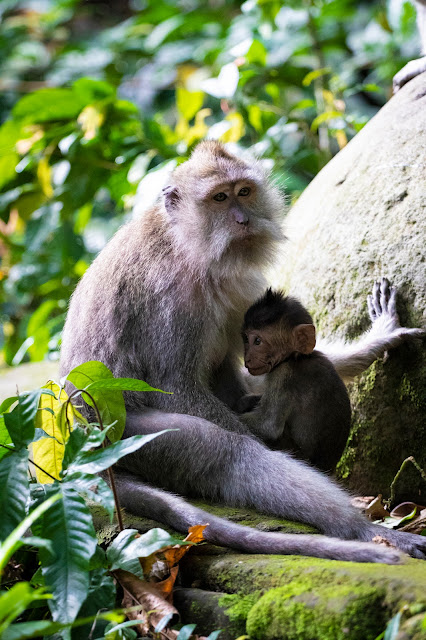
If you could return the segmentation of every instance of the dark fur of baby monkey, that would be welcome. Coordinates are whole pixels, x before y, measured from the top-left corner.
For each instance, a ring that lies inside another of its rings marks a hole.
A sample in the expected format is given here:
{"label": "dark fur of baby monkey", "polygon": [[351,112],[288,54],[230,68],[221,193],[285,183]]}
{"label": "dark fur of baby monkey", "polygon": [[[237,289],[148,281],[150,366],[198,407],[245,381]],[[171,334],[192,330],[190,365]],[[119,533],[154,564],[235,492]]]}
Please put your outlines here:
{"label": "dark fur of baby monkey", "polygon": [[242,334],[244,342],[245,365],[253,376],[267,374],[267,382],[263,396],[247,395],[240,400],[239,411],[247,411],[254,406],[254,410],[240,416],[250,429],[275,449],[283,449],[294,452],[296,456],[307,460],[322,470],[332,470],[340,458],[349,435],[351,414],[349,397],[345,386],[329,359],[315,348],[316,341],[315,330],[311,316],[296,298],[286,296],[281,292],[268,289],[264,296],[251,306],[245,315]]}

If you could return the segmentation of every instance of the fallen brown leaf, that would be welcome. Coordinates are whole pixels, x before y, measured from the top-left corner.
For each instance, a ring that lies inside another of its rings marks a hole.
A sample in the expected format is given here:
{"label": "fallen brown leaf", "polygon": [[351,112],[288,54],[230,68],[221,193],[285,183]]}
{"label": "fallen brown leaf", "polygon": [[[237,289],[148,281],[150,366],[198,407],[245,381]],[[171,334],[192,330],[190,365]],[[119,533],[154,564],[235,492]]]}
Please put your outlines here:
{"label": "fallen brown leaf", "polygon": [[119,569],[112,572],[114,576],[124,590],[123,607],[134,607],[134,605],[140,604],[140,610],[130,611],[126,614],[129,619],[141,621],[136,627],[141,635],[147,634],[150,629],[154,629],[163,617],[171,613],[173,614],[170,624],[176,624],[179,620],[179,614],[176,608],[168,602],[154,585],[140,579],[133,574],[123,570]]}

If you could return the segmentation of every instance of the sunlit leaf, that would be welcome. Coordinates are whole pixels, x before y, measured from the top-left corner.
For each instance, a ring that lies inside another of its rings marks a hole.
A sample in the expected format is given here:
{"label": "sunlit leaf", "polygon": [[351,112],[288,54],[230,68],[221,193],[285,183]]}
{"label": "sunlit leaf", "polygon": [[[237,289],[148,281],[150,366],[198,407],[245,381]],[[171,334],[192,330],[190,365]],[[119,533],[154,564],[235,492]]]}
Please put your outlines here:
{"label": "sunlit leaf", "polygon": [[[94,399],[99,410],[104,424],[108,425],[116,422],[115,426],[109,433],[110,440],[114,442],[120,439],[124,430],[126,413],[123,396],[121,391],[106,391],[103,389],[92,389]],[[103,363],[96,361],[89,361],[75,368],[68,374],[67,379],[78,389],[84,389],[93,383],[99,380],[114,380],[113,374]],[[93,406],[91,399],[85,393],[83,396],[84,401]]]}
{"label": "sunlit leaf", "polygon": [[317,69],[308,73],[303,79],[303,85],[305,86],[309,86],[312,82],[321,77],[322,77],[327,74],[331,73],[332,69],[329,67],[325,67],[323,68]]}
{"label": "sunlit leaf", "polygon": [[177,88],[176,93],[176,102],[178,111],[186,121],[190,121],[201,108],[203,103],[204,93],[199,91],[193,92],[183,88]]}
{"label": "sunlit leaf", "polygon": [[89,105],[84,108],[78,117],[77,121],[83,130],[84,138],[87,140],[91,140],[96,137],[100,128],[105,120],[105,116],[104,112],[94,105]]}
{"label": "sunlit leaf", "polygon": [[[60,410],[67,398],[65,390],[60,388],[55,382],[49,381],[43,388],[51,391],[55,395],[48,395],[44,394],[40,396],[39,410],[36,415],[36,427],[42,429],[50,437],[39,440],[33,443],[33,451],[34,461],[43,469],[55,478],[59,479],[59,474],[62,467],[62,462],[64,454],[64,443],[68,435],[66,428],[62,430],[58,424],[56,415]],[[38,482],[45,483],[49,483],[53,482],[52,478],[36,468],[36,475]],[[69,405],[68,416],[71,426],[74,421],[73,407]],[[49,409],[50,411],[42,410]]]}
{"label": "sunlit leaf", "polygon": [[235,112],[228,115],[225,119],[226,122],[230,122],[231,124],[230,128],[220,137],[221,141],[227,143],[234,142],[238,142],[243,136],[245,132],[244,120],[240,113]]}
{"label": "sunlit leaf", "polygon": [[209,94],[217,98],[231,98],[234,94],[237,88],[239,79],[239,71],[237,65],[234,63],[230,63],[221,68],[218,78],[210,78],[201,82],[201,88]]}

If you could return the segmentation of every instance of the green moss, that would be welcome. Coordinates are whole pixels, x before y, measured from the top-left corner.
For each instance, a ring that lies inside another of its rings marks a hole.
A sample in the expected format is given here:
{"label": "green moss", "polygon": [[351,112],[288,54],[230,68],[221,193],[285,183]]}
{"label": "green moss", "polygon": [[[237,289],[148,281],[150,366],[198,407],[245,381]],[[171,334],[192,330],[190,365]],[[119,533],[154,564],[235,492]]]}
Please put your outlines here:
{"label": "green moss", "polygon": [[373,640],[384,627],[389,614],[382,606],[384,591],[363,584],[355,588],[351,585],[327,585],[319,586],[314,589],[307,589],[304,582],[295,581],[291,584],[268,591],[251,609],[247,618],[247,631],[254,640],[345,640],[349,638],[353,640]]}
{"label": "green moss", "polygon": [[218,603],[225,611],[226,614],[232,623],[245,623],[248,615],[255,603],[259,600],[260,592],[256,592],[244,596],[237,594],[230,594],[221,597]]}
{"label": "green moss", "polygon": [[420,393],[413,385],[409,379],[406,373],[402,377],[398,392],[400,401],[403,401],[404,399],[408,399],[415,409],[420,410],[426,408],[426,396],[424,392]]}

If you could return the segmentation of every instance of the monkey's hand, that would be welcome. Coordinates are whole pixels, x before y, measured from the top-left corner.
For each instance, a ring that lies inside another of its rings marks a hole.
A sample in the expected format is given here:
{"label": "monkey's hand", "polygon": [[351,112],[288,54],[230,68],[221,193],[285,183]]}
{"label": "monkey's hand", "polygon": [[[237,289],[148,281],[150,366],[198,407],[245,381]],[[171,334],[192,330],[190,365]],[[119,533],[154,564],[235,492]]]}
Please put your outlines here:
{"label": "monkey's hand", "polygon": [[381,349],[384,350],[397,346],[407,339],[418,339],[422,337],[426,334],[425,330],[414,328],[406,328],[400,326],[399,320],[396,308],[396,299],[397,291],[395,287],[391,286],[389,282],[386,278],[382,278],[381,282],[376,282],[373,287],[372,295],[369,295],[367,299],[369,314],[372,321],[372,327],[369,333],[370,338],[377,337],[381,342]]}
{"label": "monkey's hand", "polygon": [[410,61],[394,76],[393,81],[393,92],[395,93],[404,85],[410,80],[422,73],[426,71],[426,55],[424,57]]}

